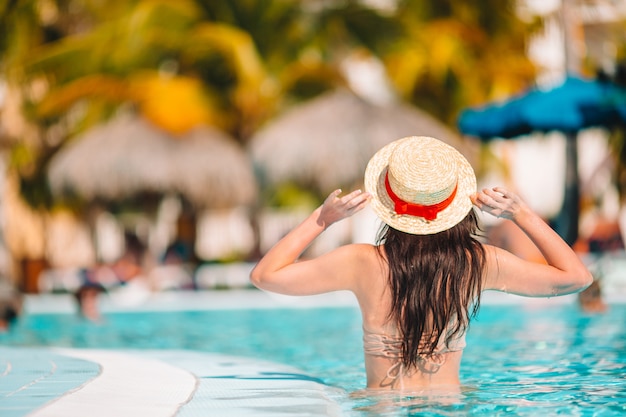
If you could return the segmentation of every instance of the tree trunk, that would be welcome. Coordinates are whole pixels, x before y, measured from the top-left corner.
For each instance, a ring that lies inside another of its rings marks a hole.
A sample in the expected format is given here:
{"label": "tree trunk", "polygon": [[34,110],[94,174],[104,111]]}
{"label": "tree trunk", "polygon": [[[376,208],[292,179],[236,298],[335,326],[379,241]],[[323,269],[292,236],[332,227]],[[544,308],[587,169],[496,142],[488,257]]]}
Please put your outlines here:
{"label": "tree trunk", "polygon": [[565,189],[562,207],[557,217],[554,222],[555,231],[571,246],[575,243],[578,238],[579,226],[580,204],[580,187],[578,169],[577,135],[569,132],[566,136],[566,162]]}

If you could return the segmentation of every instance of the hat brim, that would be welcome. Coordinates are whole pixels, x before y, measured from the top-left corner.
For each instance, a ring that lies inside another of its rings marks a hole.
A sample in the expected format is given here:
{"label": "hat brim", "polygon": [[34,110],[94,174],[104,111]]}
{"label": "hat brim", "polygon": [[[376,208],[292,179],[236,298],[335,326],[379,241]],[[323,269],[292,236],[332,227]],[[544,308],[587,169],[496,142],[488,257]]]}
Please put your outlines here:
{"label": "hat brim", "polygon": [[449,206],[439,212],[435,220],[427,220],[421,217],[410,215],[401,215],[396,213],[394,208],[395,204],[388,195],[385,186],[385,178],[390,157],[395,149],[402,141],[411,140],[416,137],[407,137],[393,142],[380,149],[370,160],[366,168],[364,183],[366,191],[372,195],[371,206],[374,211],[381,220],[395,229],[411,234],[422,235],[438,233],[451,228],[463,220],[473,207],[470,196],[476,192],[477,187],[475,174],[471,165],[464,156],[453,147],[442,142],[446,146],[450,147],[450,156],[456,159],[458,171],[458,178],[457,191],[454,199]]}

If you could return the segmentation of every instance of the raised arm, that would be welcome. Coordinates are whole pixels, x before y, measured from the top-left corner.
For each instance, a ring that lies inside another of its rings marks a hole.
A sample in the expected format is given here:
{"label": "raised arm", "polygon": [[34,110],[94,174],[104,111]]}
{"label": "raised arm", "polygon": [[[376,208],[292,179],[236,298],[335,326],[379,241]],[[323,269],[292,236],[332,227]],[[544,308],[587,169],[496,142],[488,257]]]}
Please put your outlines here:
{"label": "raised arm", "polygon": [[341,261],[349,249],[339,249],[314,260],[303,262],[296,262],[304,250],[327,228],[334,223],[352,215],[364,208],[370,197],[368,193],[356,190],[340,198],[341,190],[337,190],[330,194],[323,204],[314,211],[301,223],[293,229],[268,251],[251,272],[251,282],[259,288],[279,293],[299,295],[320,293],[344,288],[348,285],[340,280],[349,278],[350,274],[345,273],[349,265]]}
{"label": "raised arm", "polygon": [[505,250],[494,247],[488,247],[488,259],[490,267],[486,276],[485,288],[498,290],[528,296],[550,296],[561,295],[579,291],[590,285],[593,279],[591,274],[578,256],[557,233],[526,205],[520,197],[504,188],[498,187],[491,189],[485,189],[475,194],[472,199],[475,205],[480,209],[495,216],[511,220],[530,238],[543,255],[548,265],[523,260]]}

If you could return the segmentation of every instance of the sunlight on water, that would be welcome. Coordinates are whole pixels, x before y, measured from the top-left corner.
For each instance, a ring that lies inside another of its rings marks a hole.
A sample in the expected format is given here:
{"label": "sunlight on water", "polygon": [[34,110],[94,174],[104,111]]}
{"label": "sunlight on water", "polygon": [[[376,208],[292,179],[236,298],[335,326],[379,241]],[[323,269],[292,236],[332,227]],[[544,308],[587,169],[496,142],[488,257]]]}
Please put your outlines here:
{"label": "sunlight on water", "polygon": [[536,307],[484,305],[468,333],[461,374],[463,385],[458,391],[422,392],[395,394],[366,391],[361,340],[361,325],[359,312],[352,308],[280,309],[107,314],[104,323],[95,325],[72,315],[48,314],[25,316],[9,334],[0,335],[0,344],[12,346],[64,346],[97,348],[186,349],[251,357],[292,365],[336,388],[330,391],[348,416],[487,416],[502,415],[531,416],[621,416],[626,414],[626,305],[612,305],[608,312],[598,315],[584,315],[574,304]]}

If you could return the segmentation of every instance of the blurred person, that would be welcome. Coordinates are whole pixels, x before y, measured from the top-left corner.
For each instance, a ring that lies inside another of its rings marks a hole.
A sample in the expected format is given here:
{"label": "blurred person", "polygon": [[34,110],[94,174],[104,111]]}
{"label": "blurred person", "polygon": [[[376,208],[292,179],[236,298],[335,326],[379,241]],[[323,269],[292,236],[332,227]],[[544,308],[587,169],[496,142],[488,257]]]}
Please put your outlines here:
{"label": "blurred person", "polygon": [[0,333],[9,331],[11,326],[13,325],[22,313],[23,303],[23,294],[15,288],[15,287],[4,280],[0,279]]}
{"label": "blurred person", "polygon": [[607,253],[623,251],[625,247],[618,219],[611,219],[601,213],[594,213],[589,215],[590,219],[585,219],[585,222],[590,224],[582,230],[588,229],[588,232],[582,234],[574,245],[575,250],[581,253],[586,253],[597,257]]}
{"label": "blurred person", "polygon": [[114,294],[122,288],[129,287],[134,284],[133,288],[145,288],[149,284],[141,282],[136,282],[144,280],[144,270],[143,265],[146,248],[136,235],[126,232],[124,236],[125,242],[125,249],[123,254],[110,265],[105,264],[79,270],[81,283],[74,293],[81,315],[86,318],[98,322],[101,318],[99,307],[99,298],[102,293]]}
{"label": "blurred person", "polygon": [[578,302],[581,310],[587,313],[603,313],[608,310],[608,306],[603,299],[602,294],[602,290],[600,282],[598,279],[594,279],[594,280],[590,286],[578,294]]}
{"label": "blurred person", "polygon": [[[286,235],[259,261],[251,273],[251,283],[264,290],[291,295],[309,295],[341,290],[354,292],[362,313],[363,341],[368,389],[437,390],[442,388],[458,391],[460,366],[469,322],[478,310],[482,291],[493,290],[534,297],[551,297],[580,291],[591,283],[591,275],[576,253],[534,212],[514,193],[499,187],[477,191],[475,174],[470,164],[456,149],[434,138],[409,137],[392,142],[377,152],[368,163],[365,174],[365,192],[357,190],[343,196],[337,189],[305,220]],[[363,209],[368,202],[383,222],[376,244],[347,244],[313,259],[299,260],[300,255],[327,228]],[[505,250],[479,241],[475,236],[479,232],[478,219],[473,206],[487,213],[510,220],[528,236],[541,252],[547,263],[527,261]]]}
{"label": "blurred person", "polygon": [[100,294],[105,292],[105,288],[102,284],[95,282],[84,282],[77,290],[74,294],[79,310],[79,312],[83,317],[92,321],[99,321],[102,319],[99,307],[99,298]]}
{"label": "blurred person", "polygon": [[586,258],[595,281],[585,290],[578,294],[578,302],[582,311],[589,313],[602,313],[608,311],[608,306],[603,298],[602,285],[602,279],[605,274],[605,268],[610,265],[612,259],[609,255],[624,251],[625,246],[619,221],[615,218],[611,218],[604,210],[600,201],[586,197],[582,202],[583,212],[580,237],[574,245],[574,250]]}
{"label": "blurred person", "polygon": [[110,267],[120,285],[126,284],[135,279],[143,276],[144,263],[146,252],[146,247],[142,241],[133,233],[125,232],[124,238],[125,244],[125,248],[124,252]]}

